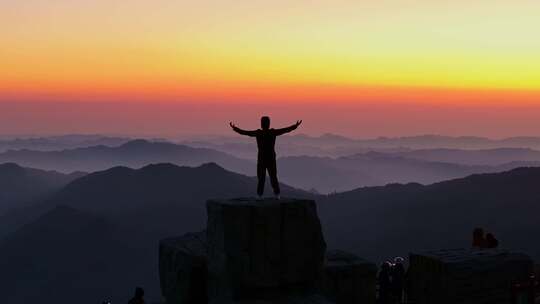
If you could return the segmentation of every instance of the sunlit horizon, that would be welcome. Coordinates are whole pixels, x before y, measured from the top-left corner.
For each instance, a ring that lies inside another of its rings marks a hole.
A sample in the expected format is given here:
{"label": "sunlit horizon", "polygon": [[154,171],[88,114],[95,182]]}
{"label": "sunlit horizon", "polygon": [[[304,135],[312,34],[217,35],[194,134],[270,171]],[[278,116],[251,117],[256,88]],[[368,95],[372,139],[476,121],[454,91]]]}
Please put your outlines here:
{"label": "sunlit horizon", "polygon": [[[247,120],[249,115],[255,116],[269,112],[285,121],[299,117],[313,117],[312,126],[328,123],[328,130],[308,129],[308,133],[344,133],[358,136],[404,134],[486,135],[493,137],[530,134],[540,127],[537,117],[540,113],[540,40],[536,38],[540,22],[538,1],[404,1],[275,1],[270,4],[251,1],[66,1],[5,1],[0,6],[0,69],[0,101],[7,108],[32,108],[32,104],[77,104],[68,110],[82,115],[89,103],[96,103],[89,117],[94,117],[82,131],[91,132],[103,130],[97,108],[100,103],[125,104],[125,108],[115,106],[106,132],[122,132],[137,122],[138,114],[115,125],[113,113],[122,118],[134,103],[147,103],[144,112],[153,111],[155,125],[148,127],[157,133],[161,127],[167,133],[186,125],[160,122],[164,103],[180,108],[197,104],[207,110],[199,112],[197,118],[185,118],[178,112],[177,120],[212,117],[210,132],[216,133],[227,120]],[[27,126],[8,126],[3,129],[21,132],[41,130],[54,131],[60,127],[53,114],[37,117]],[[305,108],[326,109],[335,106],[328,116],[305,114]],[[223,109],[230,105],[229,113],[210,113],[216,104]],[[343,108],[357,112],[358,122],[348,113],[338,111]],[[367,127],[384,129],[379,132],[356,131]],[[456,130],[453,123],[468,120]],[[258,105],[256,111],[241,105]],[[416,115],[436,117],[418,119]],[[461,117],[459,107],[467,114]],[[67,125],[68,129],[83,129]]]}

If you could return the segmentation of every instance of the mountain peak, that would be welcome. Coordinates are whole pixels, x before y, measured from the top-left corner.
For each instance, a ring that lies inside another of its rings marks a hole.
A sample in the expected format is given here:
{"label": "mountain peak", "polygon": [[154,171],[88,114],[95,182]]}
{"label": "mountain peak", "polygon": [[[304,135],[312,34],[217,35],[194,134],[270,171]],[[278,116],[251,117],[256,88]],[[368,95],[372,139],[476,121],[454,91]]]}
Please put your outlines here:
{"label": "mountain peak", "polygon": [[218,163],[212,162],[207,162],[209,163],[205,163],[198,167],[198,168],[205,169],[210,169],[214,170],[227,171],[222,167],[217,164]]}
{"label": "mountain peak", "polygon": [[4,163],[0,164],[0,170],[24,170],[24,168],[17,164],[12,162],[6,162],[8,163]]}
{"label": "mountain peak", "polygon": [[121,147],[129,147],[140,146],[144,146],[153,143],[145,139],[135,139],[130,141],[129,141],[121,145]]}

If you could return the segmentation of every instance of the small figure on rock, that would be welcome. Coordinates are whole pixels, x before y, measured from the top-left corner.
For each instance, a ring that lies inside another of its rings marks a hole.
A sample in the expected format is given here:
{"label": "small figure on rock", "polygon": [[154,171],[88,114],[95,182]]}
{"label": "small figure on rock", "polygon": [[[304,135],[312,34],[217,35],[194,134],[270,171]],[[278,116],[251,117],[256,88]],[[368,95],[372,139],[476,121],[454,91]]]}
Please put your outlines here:
{"label": "small figure on rock", "polygon": [[302,122],[302,120],[297,121],[296,123],[288,127],[279,129],[270,129],[270,118],[264,115],[261,119],[261,129],[253,130],[244,130],[237,127],[231,122],[230,125],[233,130],[239,134],[256,138],[258,149],[257,174],[258,180],[257,193],[260,200],[264,192],[265,180],[267,170],[269,175],[271,184],[275,195],[279,200],[280,190],[277,174],[275,143],[276,137],[287,133],[297,129]]}
{"label": "small figure on rock", "polygon": [[402,303],[404,296],[405,274],[405,268],[403,264],[404,259],[401,257],[396,257],[392,266],[391,271],[391,282],[394,301],[398,303]]}
{"label": "small figure on rock", "polygon": [[476,249],[482,249],[488,247],[486,246],[487,242],[484,234],[484,230],[481,228],[475,228],[473,232],[473,236],[472,247]]}
{"label": "small figure on rock", "polygon": [[129,300],[128,304],[145,304],[144,297],[144,292],[143,288],[139,287],[136,287],[135,293],[134,297],[130,300]]}
{"label": "small figure on rock", "polygon": [[387,261],[381,265],[381,269],[379,273],[378,281],[379,287],[379,293],[378,304],[390,304],[392,296],[392,278],[391,280],[392,264]]}
{"label": "small figure on rock", "polygon": [[486,236],[486,248],[491,248],[489,249],[497,248],[499,244],[499,242],[494,236],[492,233],[488,233]]}

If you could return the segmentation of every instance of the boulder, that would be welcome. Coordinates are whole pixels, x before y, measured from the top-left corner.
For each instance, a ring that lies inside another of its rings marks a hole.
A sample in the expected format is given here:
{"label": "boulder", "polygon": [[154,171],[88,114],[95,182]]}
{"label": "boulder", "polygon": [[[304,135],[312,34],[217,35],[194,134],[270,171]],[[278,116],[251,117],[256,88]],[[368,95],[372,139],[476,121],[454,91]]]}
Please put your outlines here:
{"label": "boulder", "polygon": [[410,286],[408,294],[410,299],[419,304],[439,303],[444,304],[494,304],[511,302],[511,287],[514,282],[527,281],[534,270],[533,260],[528,255],[497,249],[487,249],[483,250],[469,249],[454,249],[452,250],[440,250],[414,254],[410,254],[410,263],[408,278]]}
{"label": "boulder", "polygon": [[338,250],[333,250],[326,253],[326,262],[324,268],[321,287],[324,295],[338,304],[374,304],[376,301],[376,284],[377,268],[375,264],[362,259],[353,254]]}
{"label": "boulder", "polygon": [[286,294],[290,291],[304,291],[314,288],[321,275],[326,247],[323,236],[315,202],[311,200],[291,199],[284,198],[280,200],[268,199],[260,201],[253,199],[207,200],[208,223],[207,228],[208,246],[209,298],[240,299],[256,296],[260,299],[277,294]]}
{"label": "boulder", "polygon": [[160,241],[159,248],[159,271],[162,294],[165,299],[167,304],[182,304],[207,303],[207,258],[206,231],[196,233],[188,233],[181,237],[164,239]]}

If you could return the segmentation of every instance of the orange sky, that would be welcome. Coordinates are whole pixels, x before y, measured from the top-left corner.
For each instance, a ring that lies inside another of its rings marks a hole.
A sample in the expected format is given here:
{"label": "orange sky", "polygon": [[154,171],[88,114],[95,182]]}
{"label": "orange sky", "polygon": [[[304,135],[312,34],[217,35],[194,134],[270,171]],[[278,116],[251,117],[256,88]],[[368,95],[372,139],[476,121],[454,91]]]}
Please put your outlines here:
{"label": "orange sky", "polygon": [[[387,106],[402,103],[401,107],[429,105],[435,112],[438,107],[469,108],[502,106],[524,114],[540,110],[540,42],[538,38],[540,2],[535,0],[477,1],[403,0],[355,1],[196,1],[144,0],[116,1],[24,0],[0,2],[0,101],[5,103],[38,102],[63,102],[76,103],[95,102],[203,104],[212,109],[212,104],[278,104],[291,107],[275,114],[280,115],[302,104],[346,104],[369,111],[369,105]],[[430,125],[419,129],[401,131],[430,133]],[[414,118],[402,117],[403,123]],[[503,130],[497,130],[494,135],[502,134]],[[469,133],[480,132],[470,128]],[[531,133],[529,128],[520,131]]]}

